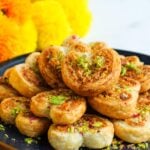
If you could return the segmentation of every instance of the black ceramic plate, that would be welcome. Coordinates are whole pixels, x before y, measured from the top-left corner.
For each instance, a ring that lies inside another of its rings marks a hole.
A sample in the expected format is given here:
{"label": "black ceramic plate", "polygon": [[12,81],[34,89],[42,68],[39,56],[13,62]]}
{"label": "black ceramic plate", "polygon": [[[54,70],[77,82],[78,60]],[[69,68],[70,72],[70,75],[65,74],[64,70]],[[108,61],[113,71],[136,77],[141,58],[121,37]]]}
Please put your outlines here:
{"label": "black ceramic plate", "polygon": [[[0,123],[3,124],[5,127],[5,131],[0,131],[0,141],[4,141],[3,142],[11,145],[20,150],[54,150],[50,146],[47,140],[47,135],[45,135],[39,140],[40,139],[36,139],[37,142],[30,144],[25,143],[24,140],[26,137],[20,134],[14,126],[6,125],[4,125],[1,121]],[[20,63],[23,63],[27,55],[23,55],[25,56],[21,56],[8,61],[0,64],[0,75],[2,75],[5,70],[10,67]],[[141,60],[142,61],[146,63],[144,64],[150,64],[150,54],[149,56],[147,55],[137,53],[121,50],[117,50],[120,54],[128,56],[129,55],[134,55],[138,56]],[[130,148],[125,147],[128,146],[125,143],[125,146],[124,150],[130,149],[131,150],[133,149],[129,147]],[[143,148],[141,148],[139,149],[140,150]],[[138,150],[138,147],[137,149],[135,150]],[[113,147],[112,149],[114,149]],[[148,149],[147,147],[146,149]]]}

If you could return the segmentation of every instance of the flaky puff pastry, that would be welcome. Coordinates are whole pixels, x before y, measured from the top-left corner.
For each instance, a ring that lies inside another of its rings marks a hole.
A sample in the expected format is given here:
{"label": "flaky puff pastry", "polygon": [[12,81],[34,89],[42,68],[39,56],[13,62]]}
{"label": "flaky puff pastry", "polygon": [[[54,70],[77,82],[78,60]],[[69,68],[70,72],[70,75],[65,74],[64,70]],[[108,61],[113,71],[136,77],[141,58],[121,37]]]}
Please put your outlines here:
{"label": "flaky puff pastry", "polygon": [[40,74],[38,63],[38,59],[41,53],[39,52],[34,52],[32,53],[26,58],[25,63],[36,73]]}
{"label": "flaky puff pastry", "polygon": [[49,48],[43,51],[42,52],[40,56],[39,57],[38,62],[40,71],[43,77],[46,81],[48,85],[52,87],[52,88],[65,87],[65,83],[64,85],[61,74],[61,63],[63,59],[65,54],[66,54],[66,49],[64,47],[58,46],[50,46]]}
{"label": "flaky puff pastry", "polygon": [[6,98],[17,96],[19,95],[19,93],[9,85],[6,83],[0,83],[0,101],[1,101]]}
{"label": "flaky puff pastry", "polygon": [[67,48],[68,48],[76,44],[81,42],[80,38],[76,35],[73,35],[64,40],[64,43],[63,41],[62,46],[66,47]]}
{"label": "flaky puff pastry", "polygon": [[90,46],[92,50],[102,49],[111,48],[104,42],[93,42],[88,45]]}
{"label": "flaky puff pastry", "polygon": [[86,110],[86,102],[84,97],[78,96],[68,89],[55,89],[57,90],[53,90],[45,92],[40,93],[33,97],[32,97],[31,101],[30,110],[36,115],[40,117],[44,117],[51,118],[54,123],[57,124],[71,124],[73,123],[82,117]]}
{"label": "flaky puff pastry", "polygon": [[27,64],[20,64],[15,66],[14,66],[11,71],[9,77],[9,79],[8,80],[10,85],[15,89],[22,95],[26,97],[31,97],[40,92],[44,90],[45,90],[43,83],[44,83],[40,76],[38,75],[40,74],[37,74],[31,69],[30,68]]}
{"label": "flaky puff pastry", "polygon": [[18,115],[18,113],[27,109],[28,107],[29,109],[29,99],[28,99],[24,97],[10,97],[12,98],[7,98],[2,101],[0,105],[0,116],[2,120],[3,121],[8,124],[15,124],[15,120],[17,115]]}
{"label": "flaky puff pastry", "polygon": [[63,125],[65,126],[57,125],[51,125],[48,132],[48,139],[50,143],[55,149],[60,150],[77,150],[82,146],[94,149],[98,149],[103,148],[110,145],[112,141],[114,135],[114,131],[113,124],[109,121],[106,119],[93,115],[88,115],[86,114],[79,120],[75,123],[71,125]]}
{"label": "flaky puff pastry", "polygon": [[102,92],[106,90],[111,88],[113,84],[114,84],[118,81],[121,69],[121,63],[120,58],[117,52],[110,48],[95,49],[91,49],[91,47],[84,44],[83,43],[82,48],[75,45],[71,47],[69,51],[65,57],[62,62],[62,66],[61,70],[63,79],[66,85],[79,95],[86,96],[92,96],[97,95]]}
{"label": "flaky puff pastry", "polygon": [[122,65],[126,65],[128,63],[132,63],[136,65],[136,66],[140,66],[145,64],[138,58],[140,57],[134,56],[123,56],[122,58],[121,56],[121,61]]}
{"label": "flaky puff pastry", "polygon": [[18,129],[20,133],[29,137],[34,137],[41,136],[43,134],[47,131],[50,124],[49,120],[45,118],[41,118],[34,115],[30,112],[29,111],[26,111],[19,113],[17,116],[15,121],[17,129]]}
{"label": "flaky puff pastry", "polygon": [[136,107],[139,94],[140,88],[141,87],[139,82],[130,78],[124,77],[125,78],[120,78],[118,83],[113,86],[112,89],[102,93],[97,96],[88,98],[88,101],[91,107],[100,113],[106,116],[117,119],[125,119],[131,117],[136,111]]}
{"label": "flaky puff pastry", "polygon": [[138,57],[134,56],[130,56],[128,57],[124,57],[126,58],[122,59],[122,65],[121,76],[124,76],[129,77],[138,81],[141,83],[141,88],[140,93],[142,93],[148,91],[150,88],[150,65],[143,65],[143,64],[139,59]]}
{"label": "flaky puff pastry", "polygon": [[138,143],[145,142],[150,140],[150,92],[148,92],[141,95],[140,95],[137,107],[137,113],[132,116],[134,117],[124,120],[118,120],[114,121],[115,135],[122,139],[123,140],[130,143]]}

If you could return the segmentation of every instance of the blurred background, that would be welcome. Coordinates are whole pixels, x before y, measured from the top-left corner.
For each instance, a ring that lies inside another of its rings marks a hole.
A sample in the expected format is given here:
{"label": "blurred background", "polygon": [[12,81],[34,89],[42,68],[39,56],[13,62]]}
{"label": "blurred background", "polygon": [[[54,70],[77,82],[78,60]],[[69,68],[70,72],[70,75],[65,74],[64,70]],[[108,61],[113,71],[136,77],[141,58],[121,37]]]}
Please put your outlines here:
{"label": "blurred background", "polygon": [[111,47],[129,50],[144,53],[150,55],[150,0],[90,0],[89,3],[90,8],[93,14],[93,20],[92,25],[90,31],[86,37],[85,38],[86,41],[90,41],[101,40],[107,42]]}

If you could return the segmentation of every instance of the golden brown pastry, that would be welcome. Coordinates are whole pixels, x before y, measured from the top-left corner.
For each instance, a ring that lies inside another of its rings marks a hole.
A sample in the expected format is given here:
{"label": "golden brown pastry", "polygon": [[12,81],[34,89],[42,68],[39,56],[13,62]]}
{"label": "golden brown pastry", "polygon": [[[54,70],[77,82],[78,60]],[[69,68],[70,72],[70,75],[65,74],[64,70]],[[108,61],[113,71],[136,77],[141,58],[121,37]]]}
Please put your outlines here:
{"label": "golden brown pastry", "polygon": [[114,131],[113,124],[109,121],[106,119],[93,115],[84,115],[82,118],[75,123],[71,125],[67,125],[63,126],[59,125],[51,125],[48,132],[48,139],[50,143],[55,149],[60,150],[77,150],[82,146],[94,149],[98,149],[103,148],[110,145],[112,141],[114,135]]}
{"label": "golden brown pastry", "polygon": [[69,95],[69,96],[65,98],[68,100],[60,105],[56,105],[52,107],[51,106],[50,112],[50,116],[53,122],[53,123],[58,124],[71,124],[75,122],[82,117],[86,110],[86,102],[84,98],[82,97],[77,96],[75,95],[73,96]]}
{"label": "golden brown pastry", "polygon": [[40,75],[40,73],[38,65],[38,59],[41,53],[39,52],[35,52],[31,53],[26,59],[25,62],[35,73],[39,73]]}
{"label": "golden brown pastry", "polygon": [[12,70],[11,71],[9,78],[9,82],[11,86],[15,89],[22,95],[26,97],[31,97],[40,92],[44,90],[45,90],[43,83],[44,83],[40,76],[33,71],[28,65],[24,64],[21,64],[14,66]]}
{"label": "golden brown pastry", "polygon": [[93,97],[89,97],[88,101],[91,107],[100,113],[104,115],[112,118],[121,119],[125,119],[130,117],[135,113],[136,109],[137,102],[139,94],[140,88],[141,87],[139,82],[130,78],[124,77],[125,78],[120,78],[118,83],[114,85],[112,89],[102,93],[97,96]]}
{"label": "golden brown pastry", "polygon": [[125,76],[132,78],[140,82],[141,84],[141,88],[140,92],[142,93],[148,91],[150,88],[150,83],[149,85],[150,81],[150,65],[146,65],[138,67],[138,71],[136,68],[137,71],[130,69],[132,70],[127,71],[126,75]]}
{"label": "golden brown pastry", "polygon": [[2,120],[3,121],[8,124],[15,124],[15,119],[19,112],[26,110],[29,106],[29,99],[28,99],[24,97],[10,97],[12,98],[7,98],[2,101],[0,105],[0,116]]}
{"label": "golden brown pastry", "polygon": [[145,63],[141,62],[142,61],[138,58],[140,57],[134,56],[125,56],[127,57],[123,56],[125,57],[121,57],[121,62],[123,66],[129,63],[129,64],[132,63],[136,65],[136,66],[140,66],[144,64]]}
{"label": "golden brown pastry", "polygon": [[86,102],[84,98],[73,93],[71,90],[67,89],[56,89],[58,90],[53,90],[45,92],[40,93],[33,97],[32,96],[30,108],[33,113],[34,114],[40,117],[46,117],[51,118],[54,123],[57,124],[71,124],[78,120],[85,112],[86,110]]}
{"label": "golden brown pastry", "polygon": [[19,94],[19,93],[9,85],[5,83],[0,83],[0,103],[3,99],[16,96],[20,95]]}
{"label": "golden brown pastry", "polygon": [[138,103],[139,107],[144,107],[145,105],[149,105],[150,107],[150,90],[144,93],[141,93],[139,99],[138,98]]}
{"label": "golden brown pastry", "polygon": [[141,88],[140,92],[142,93],[145,92],[150,89],[150,83],[149,85],[150,79],[150,65],[143,65],[143,61],[142,63],[137,56],[131,56],[127,57],[126,56],[123,60],[122,58],[122,65],[121,76],[124,76],[129,77],[133,79],[138,80],[141,84]]}
{"label": "golden brown pastry", "polygon": [[117,136],[123,140],[130,143],[139,143],[149,141],[150,137],[150,92],[148,93],[147,93],[140,95],[137,107],[138,108],[137,113],[132,116],[134,117],[124,120],[126,121],[120,120],[118,120],[114,121],[114,125],[115,131],[116,136]]}
{"label": "golden brown pastry", "polygon": [[11,71],[13,68],[13,67],[6,69],[2,77],[3,82],[9,84],[9,78]]}
{"label": "golden brown pastry", "polygon": [[80,39],[77,35],[73,35],[69,37],[65,40],[64,41],[62,44],[62,46],[66,47],[67,48],[68,48],[82,41]]}
{"label": "golden brown pastry", "polygon": [[46,91],[44,92],[39,93],[31,98],[30,109],[33,114],[40,117],[45,117],[50,118],[49,114],[51,106],[51,104],[49,100],[49,95],[52,93],[48,91]]}
{"label": "golden brown pastry", "polygon": [[48,85],[52,87],[52,88],[65,87],[65,85],[62,80],[61,71],[61,63],[63,59],[66,52],[66,49],[64,47],[56,46],[50,46],[50,47],[42,52],[38,60],[39,68],[41,73],[43,77],[46,81]]}
{"label": "golden brown pastry", "polygon": [[107,44],[104,42],[94,42],[90,43],[90,46],[92,50],[103,49],[109,48]]}
{"label": "golden brown pastry", "polygon": [[98,49],[94,49],[90,50],[90,47],[87,47],[83,45],[82,48],[77,48],[71,47],[69,51],[65,57],[62,62],[62,68],[61,70],[63,79],[66,85],[79,95],[86,96],[92,96],[97,95],[102,92],[112,87],[112,85],[116,83],[118,81],[121,69],[121,62],[118,53],[113,50],[109,48]]}
{"label": "golden brown pastry", "polygon": [[16,118],[15,122],[16,124],[16,126],[20,133],[27,136],[32,137],[36,137],[41,135],[45,133],[48,129],[50,123],[48,119],[44,118],[41,118],[37,117],[30,112],[28,111],[24,111],[26,112],[20,112]]}

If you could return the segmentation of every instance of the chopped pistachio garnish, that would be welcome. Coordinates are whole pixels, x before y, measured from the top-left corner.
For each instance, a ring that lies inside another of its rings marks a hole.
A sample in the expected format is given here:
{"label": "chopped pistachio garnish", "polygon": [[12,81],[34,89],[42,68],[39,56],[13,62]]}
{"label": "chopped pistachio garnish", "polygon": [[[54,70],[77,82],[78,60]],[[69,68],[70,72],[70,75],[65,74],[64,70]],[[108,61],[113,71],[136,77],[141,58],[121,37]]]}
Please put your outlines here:
{"label": "chopped pistachio garnish", "polygon": [[5,127],[1,124],[0,125],[0,131],[5,131]]}
{"label": "chopped pistachio garnish", "polygon": [[56,96],[50,96],[49,99],[50,103],[55,105],[59,105],[65,102],[68,98],[68,97],[63,95],[60,95]]}
{"label": "chopped pistachio garnish", "polygon": [[5,127],[1,124],[0,125],[0,131],[5,131]]}
{"label": "chopped pistachio garnish", "polygon": [[94,127],[101,127],[102,126],[102,122],[93,122],[95,123],[91,125]]}
{"label": "chopped pistachio garnish", "polygon": [[136,73],[140,73],[141,71],[136,64],[132,63],[133,62],[129,62],[124,66],[122,66],[121,71],[121,76],[122,76],[126,75],[127,70],[130,70],[128,69],[136,71]]}
{"label": "chopped pistachio garnish", "polygon": [[83,69],[86,75],[92,74],[91,73],[90,66],[90,63],[86,55],[81,55],[83,56],[78,57],[77,61],[77,65]]}
{"label": "chopped pistachio garnish", "polygon": [[136,73],[140,73],[140,69],[138,68],[136,64],[132,63],[127,63],[125,66],[129,69],[137,71],[136,72]]}
{"label": "chopped pistachio garnish", "polygon": [[126,67],[122,66],[121,69],[121,76],[122,76],[126,75],[127,69]]}
{"label": "chopped pistachio garnish", "polygon": [[125,66],[129,69],[135,70],[137,67],[134,63],[128,62]]}
{"label": "chopped pistachio garnish", "polygon": [[144,116],[148,113],[150,113],[150,107],[148,106],[144,106],[146,107],[141,107],[143,108],[139,110],[139,114],[140,113],[142,117],[146,117]]}
{"label": "chopped pistachio garnish", "polygon": [[125,143],[121,140],[117,139],[114,138],[112,144],[111,145],[107,147],[102,149],[103,150],[148,150],[148,142],[141,143],[137,144],[129,144]]}
{"label": "chopped pistachio garnish", "polygon": [[130,87],[129,86],[125,86],[124,88],[127,92],[131,92],[132,91]]}
{"label": "chopped pistachio garnish", "polygon": [[94,61],[94,65],[95,63],[96,68],[100,68],[104,66],[105,62],[105,58],[101,56],[97,56]]}
{"label": "chopped pistachio garnish", "polygon": [[0,124],[0,131],[5,131],[5,129],[4,125]]}
{"label": "chopped pistachio garnish", "polygon": [[25,143],[30,144],[34,143],[37,144],[38,143],[35,139],[31,138],[26,138],[24,139]]}
{"label": "chopped pistachio garnish", "polygon": [[82,126],[78,128],[79,132],[83,132],[84,133],[88,131],[89,129],[89,127],[85,125]]}
{"label": "chopped pistachio garnish", "polygon": [[72,126],[68,128],[68,132],[71,133],[75,132],[74,131],[74,127]]}
{"label": "chopped pistachio garnish", "polygon": [[9,138],[8,134],[4,134],[4,138]]}
{"label": "chopped pistachio garnish", "polygon": [[147,150],[148,148],[148,143],[140,143],[136,145],[138,146],[137,147],[141,150]]}
{"label": "chopped pistachio garnish", "polygon": [[11,110],[11,115],[16,116],[20,111],[21,110],[20,107],[16,107]]}

